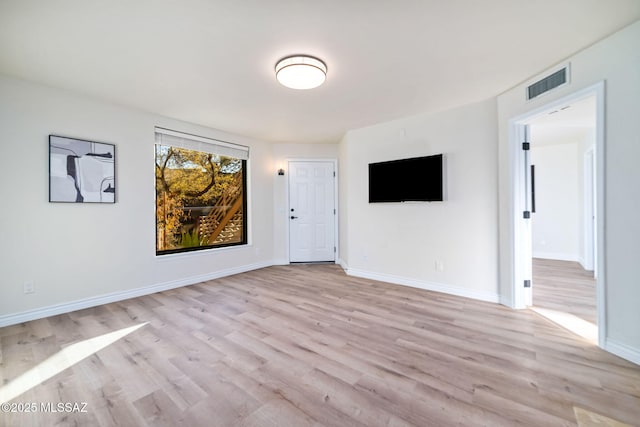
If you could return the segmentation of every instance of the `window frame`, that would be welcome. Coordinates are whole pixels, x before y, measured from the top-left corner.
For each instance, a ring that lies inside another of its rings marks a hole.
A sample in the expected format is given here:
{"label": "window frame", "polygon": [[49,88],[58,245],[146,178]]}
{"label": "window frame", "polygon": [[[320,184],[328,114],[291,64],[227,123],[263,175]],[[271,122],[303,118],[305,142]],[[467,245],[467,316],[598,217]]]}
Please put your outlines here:
{"label": "window frame", "polygon": [[[248,192],[249,162],[248,155],[249,151],[248,147],[230,143],[225,141],[220,141],[207,138],[156,127],[156,140],[154,146],[154,154],[157,145],[190,150],[194,152],[215,154],[221,157],[225,157],[240,160],[241,164],[242,178],[241,186],[242,196],[242,228],[241,237],[239,242],[233,242],[186,247],[162,250],[158,250],[158,222],[157,205],[158,201],[157,182],[157,177],[154,186],[156,194],[154,198],[155,211],[154,215],[156,224],[155,229],[155,256],[160,257],[167,255],[208,251],[249,245],[249,214],[248,210],[249,202]],[[211,148],[206,151],[199,150],[203,142],[211,144],[214,147],[228,147],[246,152],[246,158],[238,158],[231,155],[215,153],[215,148]],[[158,136],[167,135],[173,137],[184,138],[183,143],[174,145],[169,142],[162,141],[162,137]],[[192,140],[196,142],[193,148],[189,146],[188,140]],[[187,140],[186,147],[184,140]]]}

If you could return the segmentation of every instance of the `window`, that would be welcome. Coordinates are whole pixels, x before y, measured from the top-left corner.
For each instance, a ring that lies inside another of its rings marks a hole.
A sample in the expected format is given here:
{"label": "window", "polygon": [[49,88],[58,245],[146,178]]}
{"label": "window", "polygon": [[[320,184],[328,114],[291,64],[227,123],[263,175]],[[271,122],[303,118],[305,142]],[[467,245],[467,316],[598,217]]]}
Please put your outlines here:
{"label": "window", "polygon": [[156,127],[155,164],[156,188],[156,255],[236,245],[247,244],[247,217],[246,174],[248,154],[248,147],[228,143],[181,133]]}

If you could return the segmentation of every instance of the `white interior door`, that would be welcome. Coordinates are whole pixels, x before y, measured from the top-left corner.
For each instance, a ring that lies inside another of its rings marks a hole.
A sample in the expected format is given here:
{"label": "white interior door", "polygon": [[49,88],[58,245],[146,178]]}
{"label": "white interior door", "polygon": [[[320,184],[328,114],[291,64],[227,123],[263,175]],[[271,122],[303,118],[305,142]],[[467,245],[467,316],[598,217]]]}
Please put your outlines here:
{"label": "white interior door", "polygon": [[[522,270],[525,281],[524,288],[524,301],[526,306],[533,306],[532,295],[533,277],[532,259],[533,255],[532,240],[532,224],[531,215],[533,215],[533,189],[530,146],[531,142],[530,125],[524,125],[523,161],[524,163],[524,192],[523,227],[525,231],[523,237],[522,260]],[[524,144],[527,144],[526,149]]]}
{"label": "white interior door", "polygon": [[290,161],[289,166],[289,213],[290,262],[312,262],[335,261],[335,163],[330,161]]}

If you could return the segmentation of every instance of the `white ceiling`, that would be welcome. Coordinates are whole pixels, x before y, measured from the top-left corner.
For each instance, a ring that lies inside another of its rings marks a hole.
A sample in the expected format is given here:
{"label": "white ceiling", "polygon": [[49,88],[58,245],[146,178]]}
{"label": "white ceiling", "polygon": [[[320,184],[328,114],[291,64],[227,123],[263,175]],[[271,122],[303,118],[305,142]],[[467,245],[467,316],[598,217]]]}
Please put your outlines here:
{"label": "white ceiling", "polygon": [[[495,96],[640,18],[639,0],[329,0],[321,1],[299,0],[178,0],[0,0],[0,73],[84,93],[105,100],[255,138],[277,142],[336,142],[348,130],[419,113],[446,109]],[[274,65],[281,57],[302,52],[324,59],[329,69],[325,85],[310,91],[296,91],[280,86],[274,78]]]}

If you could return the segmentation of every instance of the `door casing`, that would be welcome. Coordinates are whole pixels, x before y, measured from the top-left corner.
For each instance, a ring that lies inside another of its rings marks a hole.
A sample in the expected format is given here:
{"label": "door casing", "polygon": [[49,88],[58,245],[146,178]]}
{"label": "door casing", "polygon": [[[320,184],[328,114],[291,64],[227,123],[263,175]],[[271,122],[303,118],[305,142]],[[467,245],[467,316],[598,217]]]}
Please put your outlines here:
{"label": "door casing", "polygon": [[511,307],[517,309],[526,308],[531,296],[524,288],[524,280],[528,279],[526,264],[527,253],[531,252],[530,248],[525,247],[531,240],[530,220],[524,219],[522,214],[528,204],[525,190],[527,177],[525,167],[524,152],[521,145],[525,137],[525,127],[533,118],[548,111],[592,96],[596,97],[596,141],[595,145],[596,169],[596,192],[595,232],[596,238],[595,254],[597,275],[596,282],[596,297],[598,332],[598,345],[604,348],[606,333],[606,281],[604,235],[605,212],[604,205],[605,196],[604,165],[605,124],[604,119],[605,85],[603,81],[541,106],[509,120],[509,145],[510,211],[511,240],[510,244],[512,268],[511,285],[512,294]]}

